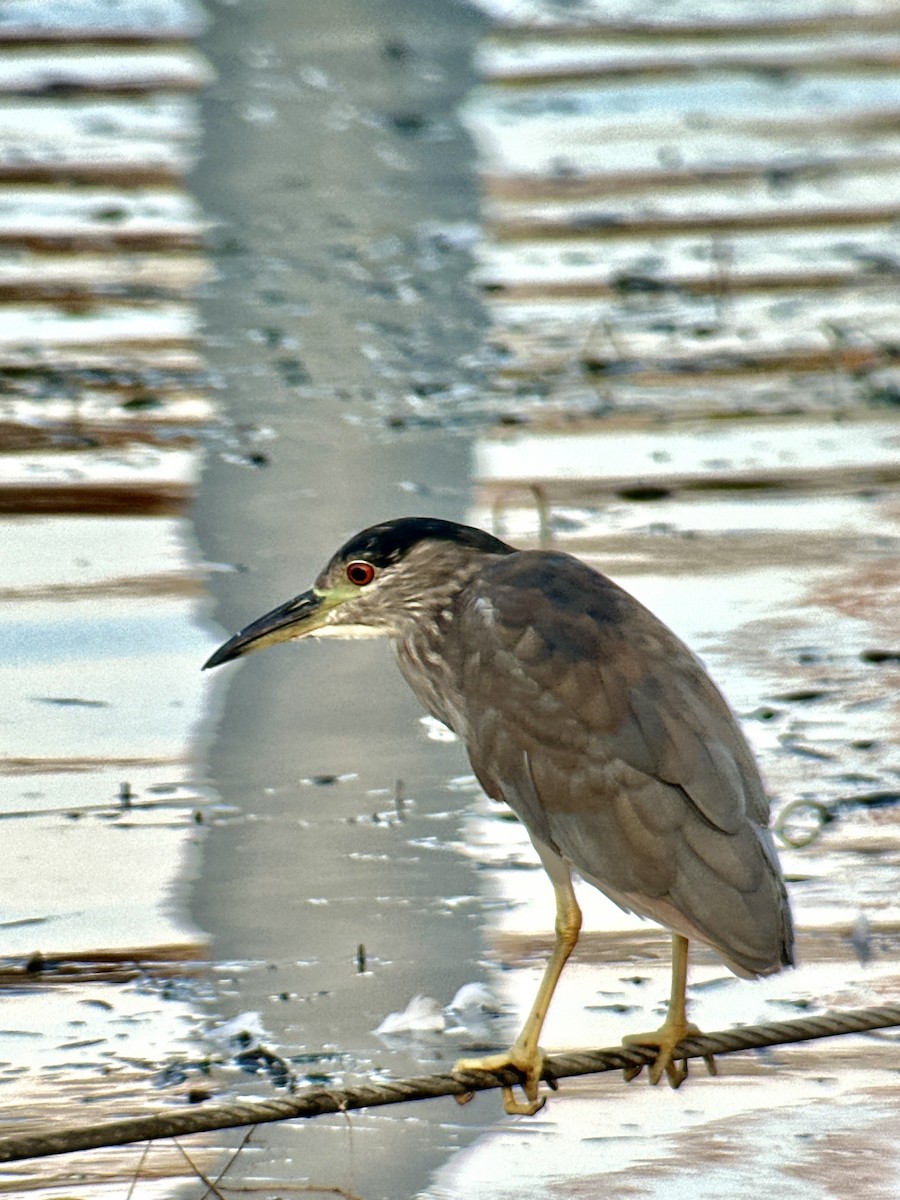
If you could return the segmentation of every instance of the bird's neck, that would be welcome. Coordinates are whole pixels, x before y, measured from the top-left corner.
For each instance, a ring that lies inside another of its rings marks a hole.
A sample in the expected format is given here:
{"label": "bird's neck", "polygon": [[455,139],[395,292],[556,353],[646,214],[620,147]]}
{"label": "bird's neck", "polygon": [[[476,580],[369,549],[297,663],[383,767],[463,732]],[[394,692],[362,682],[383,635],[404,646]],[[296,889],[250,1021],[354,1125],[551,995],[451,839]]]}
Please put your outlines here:
{"label": "bird's neck", "polygon": [[455,630],[461,593],[465,590],[457,577],[452,588],[448,587],[443,595],[433,592],[428,596],[428,603],[412,614],[391,634],[399,667],[410,687],[426,710],[460,736],[465,737],[466,732],[459,692]]}

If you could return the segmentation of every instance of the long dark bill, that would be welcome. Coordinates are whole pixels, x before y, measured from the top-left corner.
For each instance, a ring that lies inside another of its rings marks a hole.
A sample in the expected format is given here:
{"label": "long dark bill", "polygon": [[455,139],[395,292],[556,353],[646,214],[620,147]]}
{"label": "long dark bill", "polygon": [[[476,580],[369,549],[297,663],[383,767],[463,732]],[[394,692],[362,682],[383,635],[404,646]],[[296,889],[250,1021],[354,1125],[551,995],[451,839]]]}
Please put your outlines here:
{"label": "long dark bill", "polygon": [[250,652],[278,642],[301,637],[320,627],[324,622],[333,604],[329,604],[327,595],[310,589],[254,621],[219,647],[203,666],[204,670],[230,661]]}

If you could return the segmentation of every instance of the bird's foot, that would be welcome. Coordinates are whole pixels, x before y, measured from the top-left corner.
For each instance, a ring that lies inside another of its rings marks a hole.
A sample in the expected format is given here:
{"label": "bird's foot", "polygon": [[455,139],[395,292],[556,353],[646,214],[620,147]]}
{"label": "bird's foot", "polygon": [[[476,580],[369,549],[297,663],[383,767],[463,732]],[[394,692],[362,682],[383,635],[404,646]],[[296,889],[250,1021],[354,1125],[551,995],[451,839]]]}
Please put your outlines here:
{"label": "bird's foot", "polygon": [[[623,1038],[623,1044],[645,1047],[658,1048],[658,1055],[649,1068],[650,1084],[657,1085],[665,1072],[670,1087],[677,1089],[688,1076],[688,1059],[677,1060],[675,1052],[684,1038],[701,1034],[698,1027],[688,1021],[667,1019],[658,1031],[629,1035]],[[639,1065],[624,1069],[624,1078],[629,1082],[639,1074],[644,1067]],[[708,1073],[714,1076],[717,1072],[714,1057],[704,1056]]]}
{"label": "bird's foot", "polygon": [[[512,1115],[534,1115],[543,1108],[546,1101],[538,1096],[538,1089],[544,1067],[544,1055],[539,1047],[530,1048],[516,1043],[506,1051],[480,1058],[460,1059],[454,1065],[453,1072],[484,1071],[494,1071],[512,1067],[523,1075],[521,1086],[526,1101],[517,1100],[513,1087],[504,1087],[502,1091],[505,1111]],[[460,1104],[466,1103],[474,1097],[472,1092],[455,1097]]]}

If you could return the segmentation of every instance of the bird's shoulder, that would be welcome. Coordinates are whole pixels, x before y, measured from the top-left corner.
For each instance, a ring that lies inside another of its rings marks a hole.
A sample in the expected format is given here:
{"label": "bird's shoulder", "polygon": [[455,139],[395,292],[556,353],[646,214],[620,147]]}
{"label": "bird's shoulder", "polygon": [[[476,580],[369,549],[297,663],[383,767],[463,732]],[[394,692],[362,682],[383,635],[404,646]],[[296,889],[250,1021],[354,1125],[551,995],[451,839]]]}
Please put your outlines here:
{"label": "bird's shoulder", "polygon": [[629,658],[642,664],[656,655],[676,648],[687,651],[674,634],[633,596],[610,579],[569,554],[549,551],[523,551],[491,562],[477,580],[466,599],[468,624],[489,630],[496,643],[514,651],[519,660],[539,671],[544,664],[555,673],[569,664],[625,663]]}

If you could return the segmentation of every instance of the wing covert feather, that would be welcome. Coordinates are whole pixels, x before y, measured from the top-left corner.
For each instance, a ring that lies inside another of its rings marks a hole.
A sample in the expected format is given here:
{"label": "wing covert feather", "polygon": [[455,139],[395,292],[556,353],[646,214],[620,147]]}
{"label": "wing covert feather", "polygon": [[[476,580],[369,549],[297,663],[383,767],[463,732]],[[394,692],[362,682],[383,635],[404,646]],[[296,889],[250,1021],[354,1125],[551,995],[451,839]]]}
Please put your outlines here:
{"label": "wing covert feather", "polygon": [[[768,821],[768,802],[752,755],[731,711],[699,661],[683,643],[647,609],[611,581],[567,555],[527,551],[498,560],[483,575],[479,600],[461,613],[461,631],[468,645],[480,646],[477,667],[465,681],[467,697],[487,691],[487,698],[536,745],[589,751],[601,760],[615,757],[647,775],[682,788],[705,819],[722,830],[733,831],[746,814],[763,825]],[[491,639],[484,638],[484,625],[490,625]]]}

